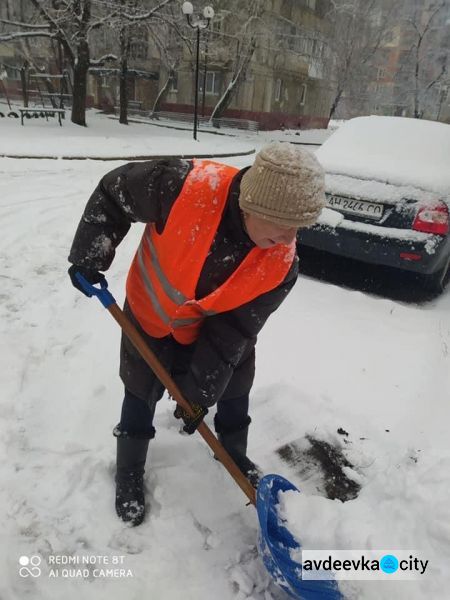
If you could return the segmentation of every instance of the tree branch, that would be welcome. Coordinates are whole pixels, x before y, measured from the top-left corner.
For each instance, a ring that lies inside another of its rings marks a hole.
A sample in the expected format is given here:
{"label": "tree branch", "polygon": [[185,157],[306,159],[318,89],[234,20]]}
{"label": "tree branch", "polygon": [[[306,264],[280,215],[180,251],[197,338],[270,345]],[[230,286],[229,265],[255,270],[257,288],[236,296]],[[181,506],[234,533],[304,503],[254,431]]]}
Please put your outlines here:
{"label": "tree branch", "polygon": [[38,37],[57,38],[57,35],[58,34],[39,30],[38,31],[20,32],[16,32],[8,34],[0,34],[0,42],[4,42],[11,41],[17,39],[23,38]]}
{"label": "tree branch", "polygon": [[429,19],[428,22],[427,22],[423,32],[422,37],[424,36],[430,27],[431,23],[434,18],[443,7],[443,4],[441,4],[441,5],[437,7],[433,13],[431,14]]}
{"label": "tree branch", "polygon": [[75,54],[63,30],[47,11],[45,9],[39,1],[40,0],[29,0],[33,6],[37,9],[42,18],[48,22],[50,26],[55,32],[55,37],[60,40],[68,54],[72,62],[75,60]]}
{"label": "tree branch", "polygon": [[97,29],[118,15],[119,15],[120,11],[116,11],[112,13],[111,13],[103,18],[99,19],[98,21],[94,22],[88,27],[87,32],[89,32],[92,30]]}
{"label": "tree branch", "polygon": [[111,54],[107,54],[97,59],[91,59],[90,62],[90,66],[101,66],[104,62],[109,61],[117,61],[118,59],[117,55]]}
{"label": "tree branch", "polygon": [[123,13],[124,18],[130,21],[142,21],[150,19],[153,16],[161,9],[173,2],[175,0],[162,0],[158,5],[146,13],[138,15],[132,15],[127,13]]}
{"label": "tree branch", "polygon": [[425,93],[433,87],[443,79],[446,74],[447,70],[446,69],[446,65],[442,65],[441,71],[437,77],[428,84],[424,91],[424,93]]}
{"label": "tree branch", "polygon": [[33,24],[20,22],[12,21],[5,19],[0,19],[0,23],[6,24],[8,25],[12,25],[23,28],[30,28],[35,30],[42,29],[48,29],[50,25],[46,24]]}

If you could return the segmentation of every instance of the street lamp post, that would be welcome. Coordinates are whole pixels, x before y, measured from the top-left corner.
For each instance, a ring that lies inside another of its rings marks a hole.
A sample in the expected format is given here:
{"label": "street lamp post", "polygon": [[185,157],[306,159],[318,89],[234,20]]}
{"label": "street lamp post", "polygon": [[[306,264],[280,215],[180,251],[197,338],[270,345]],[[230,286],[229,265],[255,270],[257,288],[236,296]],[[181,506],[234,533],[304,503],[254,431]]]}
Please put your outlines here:
{"label": "street lamp post", "polygon": [[[198,118],[198,98],[199,76],[199,61],[200,39],[200,33],[201,29],[205,29],[208,27],[211,20],[214,16],[214,9],[210,6],[206,6],[203,10],[203,17],[193,17],[194,8],[191,2],[185,1],[182,6],[182,11],[185,16],[190,27],[196,29],[196,58],[195,81],[194,110],[194,123],[193,136],[195,140],[197,140]],[[206,81],[204,81],[202,85],[206,86]]]}
{"label": "street lamp post", "polygon": [[205,115],[205,102],[206,96],[205,98],[206,86],[207,71],[208,49],[208,33],[206,33],[205,38],[205,46],[204,59],[203,78],[202,101],[202,117],[206,116]]}

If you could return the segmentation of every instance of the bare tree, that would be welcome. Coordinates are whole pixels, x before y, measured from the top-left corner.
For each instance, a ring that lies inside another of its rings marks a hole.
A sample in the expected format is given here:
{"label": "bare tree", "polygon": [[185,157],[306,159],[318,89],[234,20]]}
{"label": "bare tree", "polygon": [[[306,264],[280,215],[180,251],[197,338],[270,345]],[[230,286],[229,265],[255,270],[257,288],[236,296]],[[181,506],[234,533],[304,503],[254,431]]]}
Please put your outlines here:
{"label": "bare tree", "polygon": [[440,113],[439,104],[442,100],[442,89],[449,85],[449,73],[450,45],[449,40],[450,28],[447,23],[450,18],[450,8],[448,2],[441,0],[437,2],[419,2],[415,0],[410,0],[402,5],[403,15],[403,32],[405,49],[402,60],[399,66],[399,80],[398,93],[405,105],[412,97],[412,113],[415,118],[421,118],[428,112],[430,117]]}
{"label": "bare tree", "polygon": [[110,0],[110,6],[116,8],[113,17],[109,19],[109,26],[119,33],[119,82],[120,108],[119,123],[128,125],[129,83],[129,75],[130,53],[131,46],[134,41],[141,41],[146,36],[150,35],[157,43],[160,53],[165,48],[166,40],[162,41],[162,37],[157,32],[162,29],[167,37],[171,27],[176,26],[171,8],[175,0],[160,0],[156,2],[152,0]]}
{"label": "bare tree", "polygon": [[[160,10],[175,0],[142,0],[142,11],[137,10],[139,1],[105,0],[101,2],[94,0],[28,0],[34,12],[26,22],[1,18],[0,23],[15,30],[0,34],[0,42],[8,42],[40,37],[58,41],[70,66],[73,79],[73,89],[72,122],[79,125],[86,126],[87,75],[90,67],[99,66],[110,60],[118,61],[117,55],[109,53],[95,59],[91,57],[90,38],[94,32],[103,27],[121,23],[120,45],[122,61],[122,72],[127,69],[126,62],[129,49],[129,34],[133,25],[152,19]],[[122,94],[127,95],[125,86]],[[124,79],[126,86],[126,75]]]}
{"label": "bare tree", "polygon": [[327,15],[332,24],[328,39],[328,46],[326,54],[326,68],[327,74],[334,91],[329,116],[333,118],[343,98],[349,96],[355,106],[366,93],[367,87],[373,76],[371,60],[390,32],[390,19],[393,7],[387,9],[387,3],[382,0],[332,0],[332,10]]}
{"label": "bare tree", "polygon": [[165,80],[160,88],[153,105],[151,113],[156,113],[164,102],[170,89],[172,83],[175,79],[177,69],[181,61],[183,49],[182,45],[185,41],[178,28],[179,27],[168,29],[167,24],[162,32],[160,30],[161,24],[158,26],[149,25],[149,33],[159,51],[160,57],[160,62],[167,74]]}
{"label": "bare tree", "polygon": [[[234,23],[238,26],[235,30],[223,36],[219,45],[219,52],[224,52],[229,58],[230,54],[230,45],[236,48],[233,62],[229,65],[231,73],[230,80],[224,92],[218,101],[211,114],[211,119],[213,123],[222,116],[233,100],[245,78],[256,48],[258,39],[261,35],[264,25],[261,19],[264,12],[265,3],[261,0],[253,0],[246,5],[243,12],[241,2],[227,3],[228,10],[234,15]],[[235,18],[237,14],[241,18]],[[202,84],[206,86],[206,80]]]}
{"label": "bare tree", "polygon": [[6,42],[28,38],[45,37],[50,40],[57,40],[64,50],[64,54],[70,66],[73,79],[73,99],[71,120],[76,124],[85,126],[87,79],[87,74],[90,66],[94,64],[101,64],[106,60],[111,59],[115,60],[116,56],[108,55],[95,60],[90,57],[89,37],[90,31],[103,25],[106,21],[93,14],[91,0],[29,0],[30,5],[34,10],[34,14],[31,13],[29,22],[2,22],[7,25],[12,25],[17,29],[13,32],[0,35],[0,41]]}
{"label": "bare tree", "polygon": [[[171,27],[175,27],[176,21],[171,10],[172,0],[163,0],[155,5],[147,0],[122,0],[120,9],[120,24],[119,28],[120,50],[120,123],[128,125],[128,66],[131,42],[136,34],[140,36],[144,33],[151,36],[159,49],[161,57],[169,55],[166,49]],[[173,79],[174,65],[170,70],[171,76]],[[158,33],[162,28],[164,37]],[[167,8],[169,12],[162,10]]]}
{"label": "bare tree", "polygon": [[128,64],[130,51],[132,31],[132,26],[129,20],[125,18],[125,13],[135,15],[137,8],[138,0],[126,0],[125,2],[121,2],[118,8],[119,12],[119,23],[120,63],[119,86],[120,106],[119,123],[128,125]]}

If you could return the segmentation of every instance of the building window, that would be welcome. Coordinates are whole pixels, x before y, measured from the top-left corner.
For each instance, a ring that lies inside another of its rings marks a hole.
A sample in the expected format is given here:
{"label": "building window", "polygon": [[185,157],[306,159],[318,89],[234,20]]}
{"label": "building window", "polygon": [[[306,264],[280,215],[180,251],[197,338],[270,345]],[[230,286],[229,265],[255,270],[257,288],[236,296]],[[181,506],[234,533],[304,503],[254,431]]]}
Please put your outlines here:
{"label": "building window", "polygon": [[289,35],[288,40],[288,46],[291,50],[295,49],[297,33],[297,29],[296,26],[291,26]]}
{"label": "building window", "polygon": [[107,76],[101,76],[101,86],[102,88],[106,88],[109,87],[109,81]]}
{"label": "building window", "polygon": [[275,85],[275,101],[278,102],[280,101],[281,95],[282,83],[281,79],[277,79]]}
{"label": "building window", "polygon": [[174,72],[171,80],[169,88],[169,92],[178,92],[178,73]]}
{"label": "building window", "polygon": [[135,59],[146,59],[148,52],[148,47],[146,42],[140,41],[135,41],[130,43],[130,58]]}
{"label": "building window", "polygon": [[315,45],[316,40],[309,38],[304,38],[304,37],[299,39],[298,47],[300,53],[306,55],[306,56],[310,56],[314,53]]}
{"label": "building window", "polygon": [[129,77],[127,81],[127,86],[128,100],[131,101],[136,101],[136,79],[133,77]]}
{"label": "building window", "polygon": [[299,101],[301,106],[304,106],[306,101],[307,89],[307,85],[308,84],[305,83],[301,84],[299,92]]}
{"label": "building window", "polygon": [[221,32],[223,31],[223,27],[224,17],[223,15],[216,15],[212,21],[212,30],[215,32]]}
{"label": "building window", "polygon": [[[205,93],[212,95],[219,95],[221,90],[222,77],[222,73],[210,71],[206,75],[206,80]],[[203,93],[204,73],[200,75],[199,87],[199,91]]]}
{"label": "building window", "polygon": [[[20,72],[20,68],[6,66],[5,64],[3,73],[6,73],[6,77],[10,80],[17,80],[17,81],[21,79]],[[0,66],[0,70],[1,72],[1,68]]]}
{"label": "building window", "polygon": [[316,6],[316,0],[306,0],[306,6],[312,10],[315,10]]}
{"label": "building window", "polygon": [[313,40],[312,50],[312,54],[314,57],[321,58],[323,54],[324,46],[323,42],[319,40],[315,39],[316,40]]}
{"label": "building window", "polygon": [[377,69],[377,79],[380,80],[385,79],[386,75],[386,69],[381,67]]}

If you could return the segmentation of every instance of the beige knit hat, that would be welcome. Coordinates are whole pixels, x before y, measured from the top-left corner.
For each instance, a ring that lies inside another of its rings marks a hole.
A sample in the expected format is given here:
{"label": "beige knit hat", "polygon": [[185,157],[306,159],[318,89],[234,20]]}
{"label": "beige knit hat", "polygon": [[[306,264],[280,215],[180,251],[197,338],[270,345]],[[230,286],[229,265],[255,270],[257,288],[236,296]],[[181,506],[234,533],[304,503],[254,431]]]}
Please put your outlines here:
{"label": "beige knit hat", "polygon": [[307,227],[313,225],[325,204],[324,177],[324,170],[314,155],[301,147],[288,143],[280,143],[274,142],[262,149],[256,156],[254,164],[246,171],[241,180],[239,202],[242,211],[253,213],[272,222],[289,227]]}

